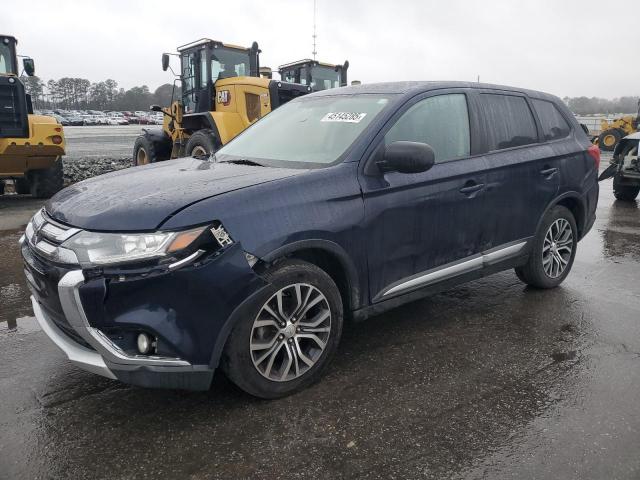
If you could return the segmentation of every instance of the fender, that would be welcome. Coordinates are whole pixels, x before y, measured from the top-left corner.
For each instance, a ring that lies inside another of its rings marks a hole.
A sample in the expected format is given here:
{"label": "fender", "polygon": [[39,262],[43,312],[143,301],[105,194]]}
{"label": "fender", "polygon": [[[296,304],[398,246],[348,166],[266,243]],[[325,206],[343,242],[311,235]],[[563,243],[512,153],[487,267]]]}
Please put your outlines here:
{"label": "fender", "polygon": [[582,239],[585,227],[588,223],[587,214],[587,207],[584,200],[577,191],[568,191],[556,197],[549,203],[537,222],[536,229],[537,233],[543,220],[546,215],[551,209],[562,201],[566,199],[574,200],[578,203],[580,211],[580,218],[576,218],[576,222],[579,229],[579,239]]}
{"label": "fender", "polygon": [[332,241],[323,239],[306,239],[293,242],[280,247],[267,254],[262,256],[261,260],[270,263],[278,259],[302,250],[312,249],[323,250],[327,252],[337,259],[346,275],[349,286],[350,298],[350,305],[353,310],[360,306],[360,295],[361,289],[356,267],[351,259],[344,249],[338,244]]}
{"label": "fender", "polygon": [[142,128],[142,135],[150,137],[153,142],[162,143],[170,142],[169,136],[160,128]]}
{"label": "fender", "polygon": [[637,142],[640,141],[640,132],[636,132],[627,136],[620,140],[616,146],[613,153],[614,158],[620,154],[628,143],[635,141]]}

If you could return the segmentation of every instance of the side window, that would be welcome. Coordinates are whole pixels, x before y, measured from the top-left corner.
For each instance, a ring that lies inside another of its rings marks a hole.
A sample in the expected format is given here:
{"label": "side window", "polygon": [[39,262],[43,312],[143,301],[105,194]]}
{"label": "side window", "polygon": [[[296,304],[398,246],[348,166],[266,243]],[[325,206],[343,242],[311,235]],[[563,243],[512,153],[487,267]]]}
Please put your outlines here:
{"label": "side window", "polygon": [[552,102],[534,99],[532,102],[541,124],[545,140],[549,141],[564,138],[568,136],[571,130],[569,125],[565,119]]}
{"label": "side window", "polygon": [[490,151],[537,143],[537,131],[534,119],[526,100],[522,97],[510,95],[492,94],[481,94],[482,104],[487,122],[488,142]]}
{"label": "side window", "polygon": [[421,100],[406,111],[386,134],[384,140],[386,145],[398,141],[409,141],[427,143],[434,149],[436,162],[441,162],[470,155],[470,141],[469,118],[465,94],[450,94],[431,97]]}

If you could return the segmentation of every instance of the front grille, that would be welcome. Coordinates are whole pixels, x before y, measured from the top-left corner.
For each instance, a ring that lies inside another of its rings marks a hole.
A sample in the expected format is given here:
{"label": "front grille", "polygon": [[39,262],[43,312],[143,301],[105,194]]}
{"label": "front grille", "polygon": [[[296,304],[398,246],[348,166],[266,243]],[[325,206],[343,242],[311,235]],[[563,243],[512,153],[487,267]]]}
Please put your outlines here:
{"label": "front grille", "polygon": [[[76,331],[68,322],[64,314],[60,301],[58,291],[58,283],[65,274],[80,267],[75,264],[62,264],[51,260],[58,257],[55,251],[70,232],[74,233],[72,228],[52,221],[42,209],[33,217],[25,233],[25,241],[22,246],[22,252],[27,280],[34,296],[47,316],[54,322],[57,327],[71,339],[86,348],[93,349]],[[43,250],[43,241],[48,246]]]}
{"label": "front grille", "polygon": [[0,138],[25,138],[29,137],[27,106],[24,87],[16,77],[0,77]]}

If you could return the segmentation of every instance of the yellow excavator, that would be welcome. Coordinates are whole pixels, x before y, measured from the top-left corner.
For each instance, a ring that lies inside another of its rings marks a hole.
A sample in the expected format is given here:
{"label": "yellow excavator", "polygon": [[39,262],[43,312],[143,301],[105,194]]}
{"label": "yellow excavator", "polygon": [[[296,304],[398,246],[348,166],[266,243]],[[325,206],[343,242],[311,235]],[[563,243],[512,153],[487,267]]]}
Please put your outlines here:
{"label": "yellow excavator", "polygon": [[[195,155],[209,155],[228,142],[253,123],[274,109],[292,99],[312,91],[310,86],[274,80],[260,76],[259,55],[261,51],[255,41],[249,48],[224,43],[209,39],[202,39],[177,48],[181,69],[179,77],[181,85],[181,99],[173,99],[169,107],[152,106],[150,110],[164,113],[164,122],[162,128],[152,129],[145,128],[135,142],[133,156],[135,166],[174,158]],[[170,68],[170,55],[166,53],[162,55],[162,67],[165,71]]]}
{"label": "yellow excavator", "polygon": [[[19,77],[16,48],[17,42],[15,37],[8,35],[0,35],[0,194],[4,192],[4,179],[14,179],[17,193],[29,193],[38,198],[48,198],[63,187],[63,168],[61,156],[65,154],[65,144],[63,128],[54,117],[34,115],[30,96],[25,93],[25,88]],[[34,76],[35,68],[33,59],[26,57],[22,61],[25,74]]]}
{"label": "yellow excavator", "polygon": [[638,103],[638,112],[635,117],[631,115],[618,118],[612,121],[602,120],[601,123],[601,132],[598,138],[597,142],[601,150],[608,151],[613,151],[622,138],[640,130],[640,100]]}

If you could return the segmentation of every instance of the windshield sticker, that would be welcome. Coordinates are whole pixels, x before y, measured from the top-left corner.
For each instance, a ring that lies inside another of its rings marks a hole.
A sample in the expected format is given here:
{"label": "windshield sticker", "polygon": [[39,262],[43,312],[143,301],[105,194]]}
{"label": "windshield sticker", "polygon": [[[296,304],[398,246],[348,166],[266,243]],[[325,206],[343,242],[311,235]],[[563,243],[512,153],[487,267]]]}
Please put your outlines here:
{"label": "windshield sticker", "polygon": [[338,122],[355,123],[359,123],[366,115],[366,113],[344,112],[332,112],[326,114],[321,120],[321,122]]}

